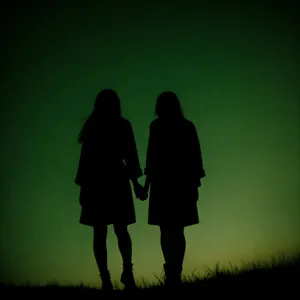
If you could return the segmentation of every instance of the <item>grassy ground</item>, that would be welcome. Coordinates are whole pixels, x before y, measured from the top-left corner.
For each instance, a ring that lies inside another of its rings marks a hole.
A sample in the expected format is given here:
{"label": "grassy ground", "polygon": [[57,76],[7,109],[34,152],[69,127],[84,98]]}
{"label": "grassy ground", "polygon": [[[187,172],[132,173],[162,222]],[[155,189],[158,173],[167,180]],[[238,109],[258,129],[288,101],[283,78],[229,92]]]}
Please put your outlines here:
{"label": "grassy ground", "polygon": [[15,296],[38,296],[42,297],[49,296],[74,297],[79,298],[89,296],[96,296],[100,299],[116,298],[159,299],[182,296],[186,297],[190,296],[198,298],[217,296],[236,296],[244,298],[251,297],[267,297],[274,296],[281,297],[292,296],[297,298],[300,294],[300,254],[293,258],[277,257],[266,263],[250,263],[241,268],[237,268],[233,266],[225,269],[220,269],[218,263],[213,271],[206,267],[206,275],[200,278],[194,274],[184,278],[182,284],[178,289],[171,291],[166,290],[163,284],[163,280],[158,279],[156,283],[151,283],[143,282],[138,284],[138,288],[135,292],[127,293],[120,289],[116,289],[113,293],[109,295],[105,294],[99,289],[82,286],[61,286],[57,285],[35,286],[26,285],[22,286],[8,285],[1,284],[1,296],[5,298]]}

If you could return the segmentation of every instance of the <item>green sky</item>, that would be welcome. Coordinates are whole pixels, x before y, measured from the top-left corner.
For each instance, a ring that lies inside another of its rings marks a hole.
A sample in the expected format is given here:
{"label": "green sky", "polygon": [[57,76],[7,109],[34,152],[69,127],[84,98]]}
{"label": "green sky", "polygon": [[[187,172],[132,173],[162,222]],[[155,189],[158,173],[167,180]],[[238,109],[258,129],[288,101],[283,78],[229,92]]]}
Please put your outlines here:
{"label": "green sky", "polygon": [[[153,119],[156,96],[165,89],[172,89],[181,100],[185,115],[196,125],[202,146],[204,166],[207,175],[199,192],[200,196],[198,205],[200,224],[186,229],[187,247],[183,273],[188,274],[196,268],[202,273],[204,264],[212,266],[218,261],[225,264],[230,261],[236,264],[242,259],[255,259],[280,251],[294,252],[300,250],[300,136],[299,33],[296,20],[296,6],[287,1],[273,1],[272,6],[261,1],[240,1],[230,5],[224,1],[164,1],[115,1],[100,1],[50,1],[48,5],[41,1],[27,1],[23,5],[2,9],[4,23],[1,48],[3,69],[1,108],[1,281],[44,283],[55,280],[62,283],[100,284],[92,249],[92,229],[79,224],[80,208],[78,197],[79,189],[74,183],[80,148],[76,143],[76,138],[86,116],[90,113],[97,93],[101,88],[114,88],[120,95],[123,115],[132,122],[142,167],[144,168],[149,126]],[[136,277],[155,281],[154,274],[161,275],[163,261],[159,241],[159,228],[147,225],[148,202],[135,201],[137,223],[129,227],[133,243],[133,259]],[[109,227],[108,240],[109,264],[114,280],[120,280],[121,260],[113,230]]]}

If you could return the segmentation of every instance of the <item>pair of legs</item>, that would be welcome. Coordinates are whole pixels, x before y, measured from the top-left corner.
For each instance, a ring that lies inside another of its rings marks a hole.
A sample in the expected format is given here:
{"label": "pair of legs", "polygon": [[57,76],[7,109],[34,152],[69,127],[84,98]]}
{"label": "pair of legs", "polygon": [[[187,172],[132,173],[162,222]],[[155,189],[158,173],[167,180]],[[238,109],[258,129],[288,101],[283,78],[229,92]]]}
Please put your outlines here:
{"label": "pair of legs", "polygon": [[184,226],[167,226],[161,225],[160,228],[161,235],[160,238],[161,246],[163,254],[165,261],[165,266],[164,264],[165,269],[166,281],[179,283],[181,280],[181,274],[182,268],[186,247],[186,242],[184,232]]}
{"label": "pair of legs", "polygon": [[[121,277],[121,281],[125,286],[126,289],[130,289],[135,288],[135,283],[133,274],[132,269],[132,245],[131,238],[129,234],[127,229],[127,225],[121,224],[114,224],[114,231],[117,237],[119,249],[123,260],[123,271]],[[110,279],[110,273],[108,269],[107,256],[107,248],[106,244],[107,234],[107,225],[99,225],[94,227],[94,234],[93,245],[94,253],[96,261],[102,281],[102,290],[112,290],[113,286]]]}
{"label": "pair of legs", "polygon": [[[94,227],[93,249],[98,268],[100,273],[106,272],[108,270],[107,259],[107,248],[106,244],[107,234],[107,225],[99,225]],[[130,265],[132,260],[132,245],[131,238],[129,234],[127,229],[127,225],[119,224],[114,224],[114,231],[117,237],[118,242],[118,246],[123,260],[123,265]]]}
{"label": "pair of legs", "polygon": [[[161,234],[160,238],[161,246],[164,258],[166,263],[170,265],[178,265],[182,266],[184,258],[186,246],[184,231],[184,227],[180,226],[172,227],[174,226],[165,226],[161,225],[160,228]],[[100,272],[108,269],[107,262],[107,249],[106,245],[107,233],[107,225],[103,225],[99,226],[94,226],[94,236],[93,245],[94,253],[98,267]],[[132,262],[132,245],[131,238],[129,234],[127,229],[127,225],[114,224],[114,231],[117,237],[118,242],[118,246],[122,257],[124,265],[130,265]]]}

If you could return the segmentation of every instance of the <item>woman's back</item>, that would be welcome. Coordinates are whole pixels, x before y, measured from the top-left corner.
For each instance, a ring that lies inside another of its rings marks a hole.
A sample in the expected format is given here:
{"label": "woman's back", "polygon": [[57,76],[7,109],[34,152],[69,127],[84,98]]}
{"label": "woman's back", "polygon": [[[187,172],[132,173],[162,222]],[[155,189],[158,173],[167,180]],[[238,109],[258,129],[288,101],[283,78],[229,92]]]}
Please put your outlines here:
{"label": "woman's back", "polygon": [[202,165],[201,152],[195,128],[192,122],[184,118],[180,118],[171,121],[156,119],[150,126],[150,131],[152,146],[152,154],[149,162],[149,166],[153,172],[153,179],[158,176],[167,174],[168,178],[173,181],[178,179],[182,184],[182,180],[188,179],[196,173],[198,168],[202,169]]}
{"label": "woman's back", "polygon": [[130,122],[121,117],[113,122],[106,120],[99,121],[88,133],[82,145],[80,160],[76,179],[76,183],[82,186],[84,184],[93,184],[102,181],[111,180],[113,175],[116,179],[116,177],[129,175],[132,170],[127,170],[125,164],[136,169],[138,163],[135,155],[137,154]]}
{"label": "woman's back", "polygon": [[[80,157],[75,180],[75,183],[80,186],[80,192],[79,201],[82,208],[79,223],[96,228],[100,228],[99,233],[104,235],[100,240],[105,241],[105,232],[106,225],[113,224],[124,229],[128,225],[136,222],[133,198],[130,182],[132,180],[136,191],[139,186],[137,179],[142,173],[139,163],[138,155],[131,123],[126,119],[121,116],[121,109],[120,100],[115,91],[108,89],[104,89],[99,92],[96,98],[93,110],[82,127],[77,140],[81,147]],[[103,250],[103,244],[100,248]]]}
{"label": "woman's back", "polygon": [[91,131],[83,143],[83,151],[85,151],[87,158],[95,163],[101,161],[104,163],[115,162],[122,159],[124,147],[124,141],[123,141],[128,133],[126,129],[127,129],[127,123],[125,119],[120,118],[113,123],[103,120],[99,121],[95,127]]}
{"label": "woman's back", "polygon": [[147,153],[146,166],[145,170],[147,189],[150,185],[149,210],[148,223],[152,225],[183,226],[188,226],[199,222],[196,204],[198,197],[198,188],[201,184],[200,179],[205,176],[202,163],[201,149],[196,129],[193,123],[184,117],[179,100],[175,93],[167,91],[160,94],[157,99],[155,111],[158,118],[150,124],[150,130]]}

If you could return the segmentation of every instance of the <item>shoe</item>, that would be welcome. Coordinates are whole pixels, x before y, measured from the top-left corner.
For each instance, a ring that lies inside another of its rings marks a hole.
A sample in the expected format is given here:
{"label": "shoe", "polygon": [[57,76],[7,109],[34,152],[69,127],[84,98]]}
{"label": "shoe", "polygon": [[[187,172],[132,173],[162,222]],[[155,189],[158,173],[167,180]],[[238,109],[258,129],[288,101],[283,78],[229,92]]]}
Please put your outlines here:
{"label": "shoe", "polygon": [[102,281],[102,285],[101,290],[106,292],[108,291],[112,291],[113,289],[113,285],[111,281],[110,274],[107,270],[106,272],[104,272],[100,273],[100,277]]}
{"label": "shoe", "polygon": [[165,278],[165,287],[168,288],[176,288],[180,286],[182,281],[181,277],[182,267],[180,266],[170,266],[170,265],[166,263],[164,264]]}
{"label": "shoe", "polygon": [[132,264],[126,265],[123,264],[123,271],[121,275],[121,280],[120,280],[124,285],[125,286],[124,289],[127,290],[132,290],[137,288],[135,282],[135,281],[133,273]]}

